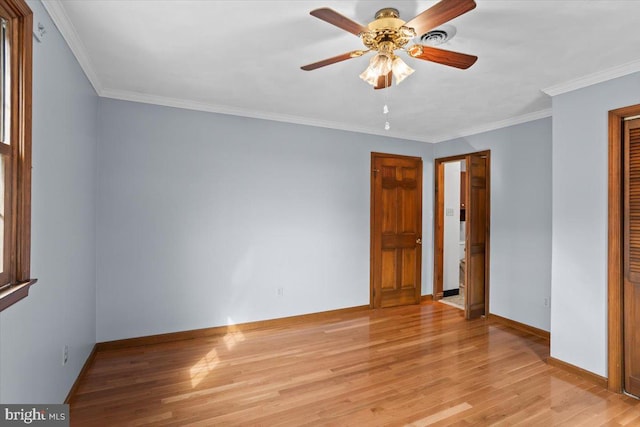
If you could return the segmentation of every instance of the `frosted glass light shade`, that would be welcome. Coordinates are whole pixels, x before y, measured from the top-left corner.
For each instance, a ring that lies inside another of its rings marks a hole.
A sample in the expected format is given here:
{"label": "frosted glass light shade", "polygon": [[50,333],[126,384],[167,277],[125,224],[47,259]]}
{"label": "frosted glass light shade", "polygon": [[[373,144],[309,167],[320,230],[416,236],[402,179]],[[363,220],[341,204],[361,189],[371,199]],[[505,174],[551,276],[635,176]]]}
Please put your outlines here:
{"label": "frosted glass light shade", "polygon": [[370,63],[366,70],[361,74],[360,73],[360,78],[375,87],[377,85],[379,76],[387,75],[392,69],[393,63],[391,59],[388,55],[381,53],[377,53],[370,61]]}
{"label": "frosted glass light shade", "polygon": [[370,67],[366,67],[368,68],[362,73],[358,76],[366,82],[373,86],[376,86],[377,82],[378,76],[374,71],[372,71]]}
{"label": "frosted glass light shade", "polygon": [[396,85],[403,81],[407,77],[412,74],[415,70],[409,67],[403,60],[397,57],[393,60],[392,67],[392,71],[396,81]]}
{"label": "frosted glass light shade", "polygon": [[369,67],[374,72],[378,75],[385,75],[389,73],[392,69],[392,61],[390,57],[386,54],[378,53],[371,59]]}
{"label": "frosted glass light shade", "polygon": [[388,75],[391,71],[396,82],[396,86],[415,71],[406,64],[403,60],[396,56],[393,58],[386,53],[380,52],[371,59],[368,67],[359,77],[374,87],[378,85],[379,77]]}

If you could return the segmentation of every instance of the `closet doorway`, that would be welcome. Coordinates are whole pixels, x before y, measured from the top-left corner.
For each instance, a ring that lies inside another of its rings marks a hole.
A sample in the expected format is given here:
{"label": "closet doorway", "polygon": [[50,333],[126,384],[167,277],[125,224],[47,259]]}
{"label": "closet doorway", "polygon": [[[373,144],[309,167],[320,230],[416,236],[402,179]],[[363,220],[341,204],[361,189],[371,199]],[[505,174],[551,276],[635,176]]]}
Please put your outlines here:
{"label": "closet doorway", "polygon": [[448,157],[435,160],[435,230],[434,247],[434,299],[457,307],[464,311],[465,318],[472,319],[488,314],[489,264],[489,192],[490,151]]}
{"label": "closet doorway", "polygon": [[607,382],[609,390],[617,392],[624,392],[640,398],[640,184],[638,178],[640,174],[640,104],[615,110],[609,111],[609,150],[608,223],[608,375]]}

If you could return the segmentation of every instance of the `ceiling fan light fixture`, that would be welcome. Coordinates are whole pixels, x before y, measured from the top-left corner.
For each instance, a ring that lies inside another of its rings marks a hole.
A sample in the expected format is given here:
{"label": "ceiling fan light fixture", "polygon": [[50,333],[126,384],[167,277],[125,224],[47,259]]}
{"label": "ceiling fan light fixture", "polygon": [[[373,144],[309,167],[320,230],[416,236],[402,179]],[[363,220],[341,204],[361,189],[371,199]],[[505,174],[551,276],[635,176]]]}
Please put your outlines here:
{"label": "ceiling fan light fixture", "polygon": [[389,73],[392,69],[393,62],[390,56],[385,53],[380,52],[373,57],[370,62],[369,68],[378,75],[385,75]]}
{"label": "ceiling fan light fixture", "polygon": [[392,71],[397,85],[401,83],[404,79],[412,74],[415,70],[410,67],[400,58],[396,57],[392,63]]}
{"label": "ceiling fan light fixture", "polygon": [[[365,71],[359,77],[377,89],[390,88],[392,78],[396,79],[396,86],[415,71],[396,56],[395,51],[403,50],[412,58],[433,62],[460,69],[466,69],[473,65],[478,58],[474,56],[442,49],[427,45],[417,44],[409,45],[416,35],[424,33],[420,41],[446,38],[448,34],[455,35],[455,27],[445,24],[453,19],[474,9],[476,5],[475,0],[439,0],[436,4],[408,21],[400,20],[399,11],[394,8],[385,8],[378,11],[373,21],[364,26],[327,7],[316,9],[310,12],[311,15],[350,33],[360,38],[366,50],[357,50],[300,67],[308,71],[361,56],[370,51],[376,52]],[[441,25],[441,30],[433,29]]]}
{"label": "ceiling fan light fixture", "polygon": [[371,68],[372,67],[367,67],[364,72],[359,75],[360,78],[371,85],[375,87],[377,83],[378,79],[378,74],[375,73]]}
{"label": "ceiling fan light fixture", "polygon": [[385,52],[379,52],[370,60],[370,64],[364,72],[360,74],[360,78],[368,83],[373,86],[377,86],[379,77],[387,74],[392,71],[393,65],[393,61],[391,57]]}

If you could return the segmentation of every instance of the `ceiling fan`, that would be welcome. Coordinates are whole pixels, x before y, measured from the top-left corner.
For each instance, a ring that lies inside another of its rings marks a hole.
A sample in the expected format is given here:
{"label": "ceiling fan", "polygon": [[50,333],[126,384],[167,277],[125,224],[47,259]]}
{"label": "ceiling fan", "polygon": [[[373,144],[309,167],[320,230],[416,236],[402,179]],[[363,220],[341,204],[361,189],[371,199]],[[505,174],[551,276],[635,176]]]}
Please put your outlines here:
{"label": "ceiling fan", "polygon": [[477,61],[476,56],[446,50],[430,46],[415,44],[405,47],[413,38],[437,27],[475,8],[475,0],[442,0],[407,22],[400,19],[398,10],[393,8],[385,8],[378,11],[375,16],[375,20],[364,26],[348,18],[329,8],[322,8],[311,11],[311,15],[336,26],[361,38],[367,50],[356,50],[300,67],[302,70],[309,71],[360,56],[372,51],[378,52],[370,61],[369,67],[359,76],[376,89],[382,89],[390,86],[394,77],[397,85],[414,71],[395,54],[396,49],[405,51],[410,57],[438,63],[466,70]]}

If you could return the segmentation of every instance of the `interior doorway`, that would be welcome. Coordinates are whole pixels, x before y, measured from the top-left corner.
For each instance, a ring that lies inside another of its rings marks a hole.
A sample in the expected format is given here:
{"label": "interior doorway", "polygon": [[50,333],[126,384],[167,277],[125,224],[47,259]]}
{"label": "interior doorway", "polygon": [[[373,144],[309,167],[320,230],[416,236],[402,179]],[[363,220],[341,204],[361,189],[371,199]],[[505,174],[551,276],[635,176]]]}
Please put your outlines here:
{"label": "interior doorway", "polygon": [[[435,161],[435,188],[434,285],[433,298],[450,304],[452,299],[463,309],[465,318],[470,319],[488,315],[489,299],[489,261],[490,151],[484,151],[437,159]],[[452,298],[456,293],[456,283],[458,295]]]}
{"label": "interior doorway", "polygon": [[443,163],[444,175],[443,190],[444,194],[443,233],[443,292],[441,302],[445,303],[461,310],[465,310],[466,256],[466,159]]}

